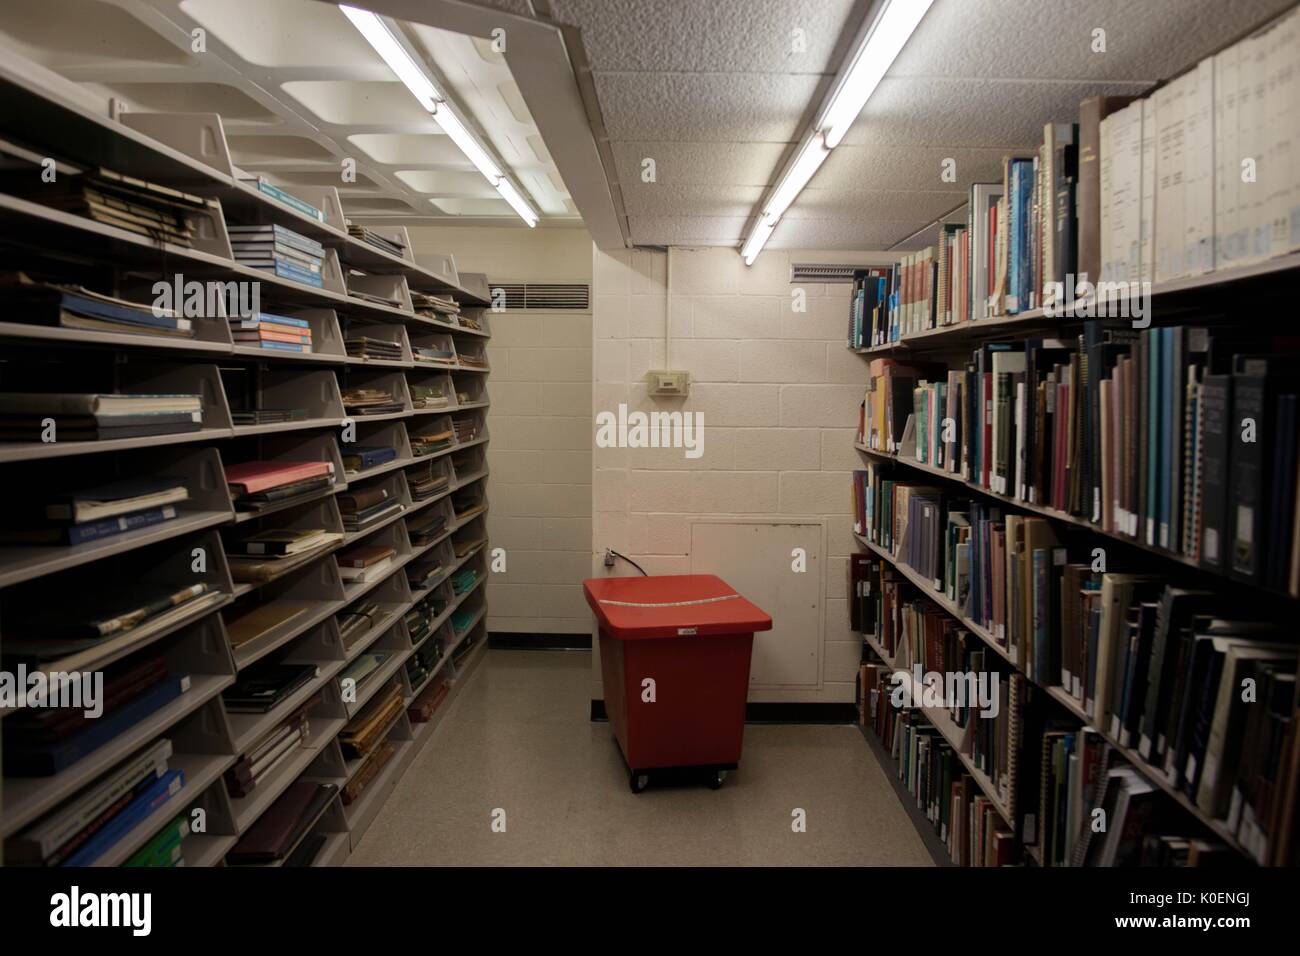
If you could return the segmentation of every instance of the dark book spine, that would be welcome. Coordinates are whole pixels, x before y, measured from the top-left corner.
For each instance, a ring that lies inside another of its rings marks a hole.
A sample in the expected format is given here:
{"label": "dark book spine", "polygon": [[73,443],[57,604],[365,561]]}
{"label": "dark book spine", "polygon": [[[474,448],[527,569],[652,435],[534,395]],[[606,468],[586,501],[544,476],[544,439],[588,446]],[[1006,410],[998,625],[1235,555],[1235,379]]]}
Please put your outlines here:
{"label": "dark book spine", "polygon": [[1078,224],[1077,281],[1096,283],[1100,277],[1101,258],[1100,241],[1100,122],[1110,113],[1127,105],[1133,97],[1090,97],[1081,102],[1079,110],[1078,141],[1078,182],[1076,196],[1076,215]]}
{"label": "dark book spine", "polygon": [[1265,506],[1263,485],[1267,462],[1266,449],[1269,442],[1276,440],[1269,432],[1266,420],[1266,377],[1254,362],[1248,362],[1246,370],[1233,375],[1232,414],[1227,427],[1230,466],[1227,523],[1230,530],[1226,554],[1227,563],[1234,575],[1252,581],[1259,581],[1263,567],[1265,539]]}
{"label": "dark book spine", "polygon": [[1221,569],[1226,566],[1228,534],[1227,495],[1228,466],[1230,454],[1229,411],[1233,403],[1233,381],[1230,375],[1206,374],[1202,390],[1201,411],[1203,419],[1200,564],[1205,567]]}

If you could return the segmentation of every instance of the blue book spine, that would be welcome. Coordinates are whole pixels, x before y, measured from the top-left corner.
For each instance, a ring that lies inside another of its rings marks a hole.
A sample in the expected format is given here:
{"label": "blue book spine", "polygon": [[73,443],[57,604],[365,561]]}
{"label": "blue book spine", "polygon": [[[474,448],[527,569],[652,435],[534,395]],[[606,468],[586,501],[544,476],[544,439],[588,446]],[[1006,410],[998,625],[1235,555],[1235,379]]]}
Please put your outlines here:
{"label": "blue book spine", "polygon": [[1170,532],[1172,525],[1172,484],[1181,477],[1173,474],[1173,457],[1174,444],[1181,434],[1181,424],[1174,421],[1175,390],[1178,386],[1179,370],[1174,368],[1174,350],[1176,329],[1167,328],[1162,330],[1162,346],[1160,351],[1162,364],[1161,377],[1161,423],[1162,449],[1160,491],[1160,520],[1158,544],[1164,548],[1170,547]]}
{"label": "blue book spine", "polygon": [[91,865],[131,830],[165,803],[184,787],[184,775],[182,770],[171,770],[158,778],[156,782],[115,816],[62,865],[78,867]]}
{"label": "blue book spine", "polygon": [[66,529],[69,546],[113,536],[157,524],[176,517],[177,512],[174,506],[169,505],[143,511],[135,512],[87,523],[72,525]]}
{"label": "blue book spine", "polygon": [[319,209],[293,195],[285,192],[272,184],[259,180],[258,184],[259,190],[298,211],[320,222],[324,222],[325,218],[324,213]]}
{"label": "blue book spine", "polygon": [[256,322],[261,321],[277,324],[287,325],[307,329],[311,328],[310,322],[304,319],[263,312],[259,312]]}
{"label": "blue book spine", "polygon": [[279,277],[288,279],[319,288],[323,286],[322,276],[281,259],[275,259],[274,273]]}
{"label": "blue book spine", "polygon": [[1020,277],[1019,273],[1020,257],[1021,231],[1019,227],[1020,167],[1019,162],[1013,162],[1010,171],[1008,206],[1009,250],[1008,257],[1008,286],[1007,291],[1012,303],[1010,311],[1019,311],[1020,305],[1019,295],[1020,287]]}
{"label": "blue book spine", "polygon": [[172,316],[160,316],[147,309],[135,309],[99,300],[71,292],[62,293],[61,307],[70,312],[84,316],[156,328],[169,329],[190,328],[190,321]]}
{"label": "blue book spine", "polygon": [[12,757],[25,767],[32,763],[39,766],[43,772],[22,775],[39,776],[50,776],[64,769],[146,718],[182,694],[189,686],[189,676],[165,678],[133,700],[91,722],[88,728],[51,747],[37,749],[27,754],[20,754],[7,747],[6,757]]}
{"label": "blue book spine", "polygon": [[290,343],[267,340],[260,340],[259,344],[261,348],[292,352],[310,352],[311,348],[309,344],[295,343]]}
{"label": "blue book spine", "polygon": [[297,233],[280,225],[273,226],[275,241],[291,247],[314,257],[323,258],[325,253],[324,246],[320,243]]}

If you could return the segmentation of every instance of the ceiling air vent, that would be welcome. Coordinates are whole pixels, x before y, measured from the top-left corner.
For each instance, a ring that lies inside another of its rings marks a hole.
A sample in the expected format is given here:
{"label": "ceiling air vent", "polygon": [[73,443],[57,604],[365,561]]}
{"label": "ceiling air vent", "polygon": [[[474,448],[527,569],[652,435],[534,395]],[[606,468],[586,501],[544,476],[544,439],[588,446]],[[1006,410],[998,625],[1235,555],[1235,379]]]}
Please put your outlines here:
{"label": "ceiling air vent", "polygon": [[791,282],[848,283],[853,282],[853,275],[855,271],[867,269],[871,267],[863,265],[794,263],[791,267]]}
{"label": "ceiling air vent", "polygon": [[548,311],[567,310],[587,311],[590,307],[589,285],[573,283],[529,283],[489,282],[489,289],[493,302],[506,310],[544,310]]}

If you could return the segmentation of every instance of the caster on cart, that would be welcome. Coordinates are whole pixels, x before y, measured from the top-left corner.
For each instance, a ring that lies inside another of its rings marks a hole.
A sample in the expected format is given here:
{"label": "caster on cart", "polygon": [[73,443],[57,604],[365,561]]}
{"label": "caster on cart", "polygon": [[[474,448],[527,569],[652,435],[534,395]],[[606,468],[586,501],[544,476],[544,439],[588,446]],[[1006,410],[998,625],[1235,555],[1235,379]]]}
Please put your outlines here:
{"label": "caster on cart", "polygon": [[707,782],[710,789],[716,790],[721,787],[727,776],[727,770],[715,770],[710,773],[707,779]]}
{"label": "caster on cart", "polygon": [[637,794],[643,791],[649,783],[649,775],[632,771],[629,778],[630,788],[632,793]]}

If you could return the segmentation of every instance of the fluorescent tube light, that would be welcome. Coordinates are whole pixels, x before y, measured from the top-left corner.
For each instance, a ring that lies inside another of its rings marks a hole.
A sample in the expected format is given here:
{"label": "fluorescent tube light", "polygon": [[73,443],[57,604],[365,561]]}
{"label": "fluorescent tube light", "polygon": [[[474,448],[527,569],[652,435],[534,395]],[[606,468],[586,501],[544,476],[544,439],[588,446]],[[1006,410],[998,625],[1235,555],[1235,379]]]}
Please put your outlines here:
{"label": "fluorescent tube light", "polygon": [[466,157],[494,187],[502,176],[501,171],[477,139],[445,102],[439,102],[432,112],[433,118]]}
{"label": "fluorescent tube light", "polygon": [[824,145],[821,135],[815,135],[804,147],[779,184],[764,208],[763,218],[775,225],[822,164],[831,151]]}
{"label": "fluorescent tube light", "polygon": [[805,144],[772,193],[740,251],[747,265],[751,265],[774,230],[781,217],[817,171],[832,149],[838,145],[932,4],[933,0],[885,0],[885,6],[855,50],[844,73]]}
{"label": "fluorescent tube light", "polygon": [[476,136],[462,121],[422,67],[411,55],[383,19],[373,12],[339,4],[340,10],[356,28],[465,156],[531,228],[537,224],[538,216],[516,187],[505,178],[502,171]]}
{"label": "fluorescent tube light", "polygon": [[742,256],[746,265],[752,265],[761,250],[775,228],[775,222],[769,222],[766,217],[761,217],[758,223],[756,223],[741,251]]}
{"label": "fluorescent tube light", "polygon": [[531,228],[536,226],[538,220],[537,215],[511,182],[502,177],[496,185],[496,189],[515,211],[526,223]]}
{"label": "fluorescent tube light", "polygon": [[380,17],[372,12],[340,4],[339,9],[348,18],[394,73],[406,86],[426,110],[433,112],[437,103],[441,98],[428,76],[392,33]]}
{"label": "fluorescent tube light", "polygon": [[824,134],[827,147],[832,148],[838,145],[932,4],[933,0],[890,0],[856,52],[848,72],[834,94],[817,127]]}

